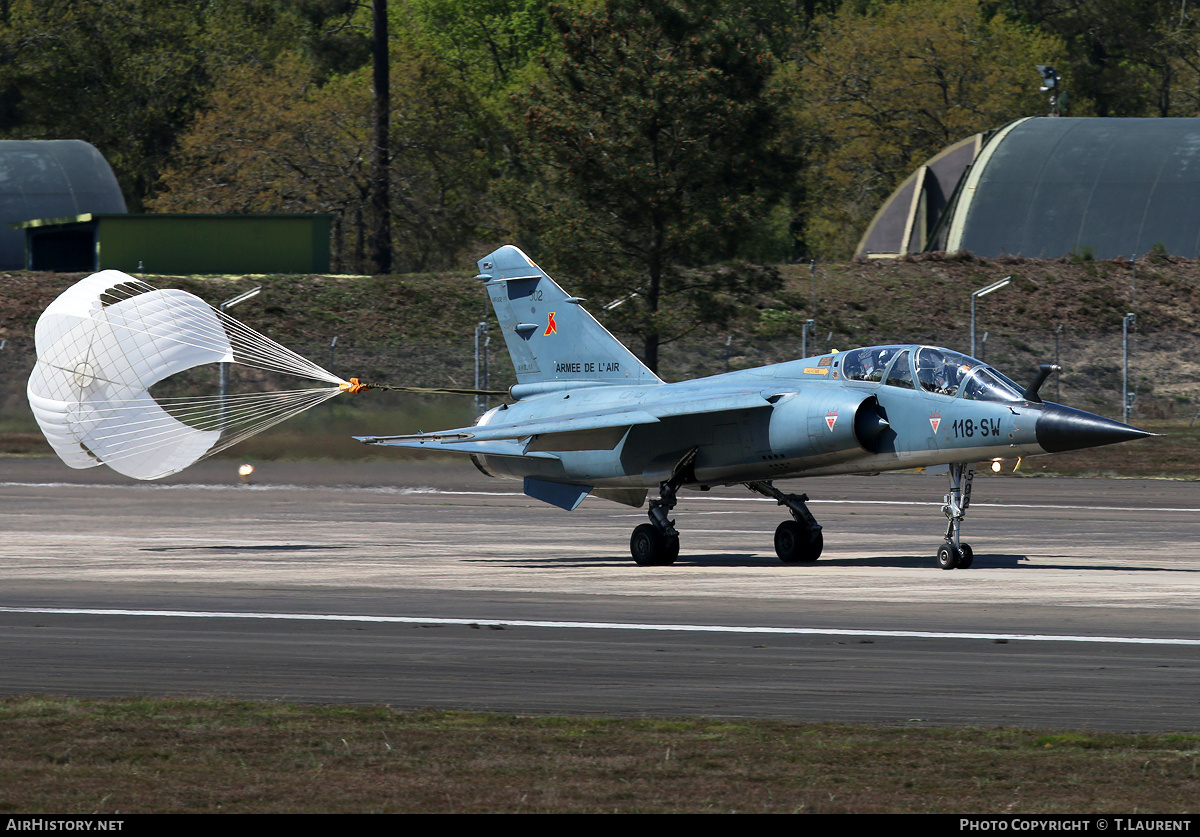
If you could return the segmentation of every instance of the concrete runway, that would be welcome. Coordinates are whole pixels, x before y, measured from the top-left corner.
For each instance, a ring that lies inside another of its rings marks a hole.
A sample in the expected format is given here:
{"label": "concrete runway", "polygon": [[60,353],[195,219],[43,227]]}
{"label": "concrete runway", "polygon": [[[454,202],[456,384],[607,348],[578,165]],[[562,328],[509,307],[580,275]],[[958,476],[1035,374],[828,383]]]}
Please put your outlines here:
{"label": "concrete runway", "polygon": [[571,514],[523,497],[518,483],[486,479],[465,462],[261,463],[249,487],[239,484],[233,461],[206,462],[162,483],[134,483],[102,468],[77,473],[51,459],[0,458],[0,573],[0,693],[217,696],[543,713],[694,715],[941,725],[962,724],[1134,730],[1200,730],[1200,483],[1139,480],[1003,479],[980,474],[964,531],[977,556],[972,570],[940,571],[932,558],[946,522],[939,510],[945,477],[904,475],[795,481],[785,487],[808,493],[825,533],[825,554],[813,565],[784,566],[773,556],[772,533],[786,511],[739,488],[683,495],[675,515],[683,539],[675,567],[638,568],[628,559],[628,536],[646,513],[591,498]]}

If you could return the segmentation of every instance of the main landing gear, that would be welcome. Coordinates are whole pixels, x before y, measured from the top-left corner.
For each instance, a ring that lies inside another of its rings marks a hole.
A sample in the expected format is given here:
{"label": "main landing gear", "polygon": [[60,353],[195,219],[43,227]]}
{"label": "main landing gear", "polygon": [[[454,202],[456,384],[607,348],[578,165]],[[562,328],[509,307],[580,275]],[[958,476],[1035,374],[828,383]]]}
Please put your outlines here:
{"label": "main landing gear", "polygon": [[960,541],[960,527],[969,506],[975,468],[973,464],[960,463],[949,465],[950,488],[944,499],[945,504],[942,510],[949,521],[943,543],[937,550],[937,560],[939,567],[946,570],[969,568],[973,562],[973,551],[969,544]]}
{"label": "main landing gear", "polygon": [[[679,554],[679,535],[669,515],[677,502],[677,491],[684,483],[693,480],[692,468],[698,448],[693,448],[675,466],[670,477],[660,484],[660,498],[650,500],[648,513],[651,522],[637,526],[631,535],[630,548],[635,563],[643,566],[666,565],[673,564]],[[776,530],[774,541],[777,554],[785,564],[817,561],[823,548],[822,529],[806,506],[807,495],[784,494],[767,481],[746,482],[748,489],[774,499],[789,509],[794,519],[783,521]]]}
{"label": "main landing gear", "polygon": [[789,509],[794,519],[784,521],[776,528],[774,543],[778,557],[785,563],[813,562],[819,558],[823,548],[822,529],[806,506],[807,495],[784,494],[767,481],[757,481],[744,484],[751,490],[772,498]]}
{"label": "main landing gear", "polygon": [[[660,497],[650,501],[648,513],[651,521],[634,528],[629,546],[635,563],[642,566],[671,565],[679,555],[679,534],[669,516],[676,504],[678,488],[694,479],[692,468],[698,449],[693,448],[677,463],[668,479],[660,484]],[[780,522],[773,540],[777,555],[784,563],[803,563],[817,561],[823,549],[822,529],[807,507],[808,496],[803,494],[784,494],[769,481],[752,481],[745,484],[750,490],[771,498],[788,508],[793,519]],[[972,463],[949,464],[950,485],[942,509],[948,520],[944,541],[937,551],[937,563],[943,569],[967,569],[973,564],[973,548],[960,540],[961,525],[969,506],[975,469]]]}
{"label": "main landing gear", "polygon": [[631,535],[630,550],[635,563],[642,566],[672,565],[679,554],[679,536],[669,515],[677,502],[677,492],[680,486],[692,479],[692,467],[699,448],[694,446],[674,467],[669,478],[660,483],[660,498],[650,500],[648,512],[651,522],[637,526]]}

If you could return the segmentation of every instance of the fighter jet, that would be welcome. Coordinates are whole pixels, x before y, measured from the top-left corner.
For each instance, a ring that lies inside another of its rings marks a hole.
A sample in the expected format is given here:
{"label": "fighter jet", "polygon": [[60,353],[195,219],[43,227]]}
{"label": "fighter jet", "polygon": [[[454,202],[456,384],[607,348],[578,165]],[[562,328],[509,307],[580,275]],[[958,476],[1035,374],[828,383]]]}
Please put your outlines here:
{"label": "fighter jet", "polygon": [[973,549],[960,538],[977,462],[1088,448],[1152,435],[1118,421],[1042,400],[1037,393],[1054,367],[1048,366],[1025,388],[983,362],[948,349],[922,345],[885,345],[827,354],[677,383],[664,383],[582,307],[516,246],[504,246],[479,261],[479,276],[491,300],[516,371],[517,382],[509,391],[513,401],[485,412],[473,426],[411,435],[357,437],[367,444],[464,453],[488,476],[522,480],[525,495],[573,511],[589,494],[640,509],[654,488],[647,521],[634,529],[630,541],[631,556],[638,565],[672,565],[680,551],[680,535],[671,516],[680,490],[740,484],[785,506],[792,516],[778,525],[773,541],[778,558],[787,563],[816,561],[823,549],[823,531],[807,507],[808,495],[783,492],[774,482],[799,477],[867,473],[947,465],[950,485],[942,508],[948,522],[936,563],[945,570],[972,566]]}

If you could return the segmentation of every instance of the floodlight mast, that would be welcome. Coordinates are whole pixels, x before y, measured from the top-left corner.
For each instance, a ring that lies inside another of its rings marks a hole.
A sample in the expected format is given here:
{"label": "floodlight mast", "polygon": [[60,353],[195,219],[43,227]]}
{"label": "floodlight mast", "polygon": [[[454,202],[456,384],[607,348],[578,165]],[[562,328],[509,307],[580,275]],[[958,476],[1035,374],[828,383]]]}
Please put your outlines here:
{"label": "floodlight mast", "polygon": [[1049,65],[1035,65],[1042,78],[1041,92],[1047,92],[1051,94],[1049,99],[1050,109],[1049,116],[1054,117],[1060,116],[1062,110],[1066,104],[1066,96],[1060,87],[1060,79],[1055,68]]}
{"label": "floodlight mast", "polygon": [[[479,321],[475,328],[474,346],[475,354],[475,390],[486,390],[489,384],[488,361],[488,351],[490,344],[489,323],[485,321]],[[476,414],[481,415],[485,412],[487,403],[486,396],[477,394],[475,398]]]}
{"label": "floodlight mast", "polygon": [[1132,394],[1129,390],[1129,344],[1128,337],[1130,326],[1136,324],[1136,313],[1130,312],[1123,317],[1122,335],[1123,373],[1122,377],[1123,409],[1123,419],[1127,424],[1133,404]]}
{"label": "floodlight mast", "polygon": [[976,300],[980,297],[985,296],[1006,286],[1011,282],[1011,275],[976,291],[971,294],[971,356],[976,357]]}

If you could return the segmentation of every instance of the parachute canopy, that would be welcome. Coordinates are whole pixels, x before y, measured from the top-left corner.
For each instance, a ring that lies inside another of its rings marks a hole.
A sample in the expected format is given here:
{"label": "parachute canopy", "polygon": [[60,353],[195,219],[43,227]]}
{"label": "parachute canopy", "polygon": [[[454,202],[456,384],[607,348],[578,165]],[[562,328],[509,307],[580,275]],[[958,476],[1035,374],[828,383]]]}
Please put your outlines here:
{"label": "parachute canopy", "polygon": [[[61,459],[72,468],[92,467],[102,463],[127,476],[147,480],[166,476],[342,392],[345,381],[181,290],[159,290],[120,271],[106,270],[84,279],[60,295],[39,318],[35,332],[37,361],[27,387],[28,399],[43,433]],[[151,387],[184,370],[213,363],[236,363],[319,381],[333,386],[297,390],[229,395],[215,394],[165,398],[151,396]]]}

